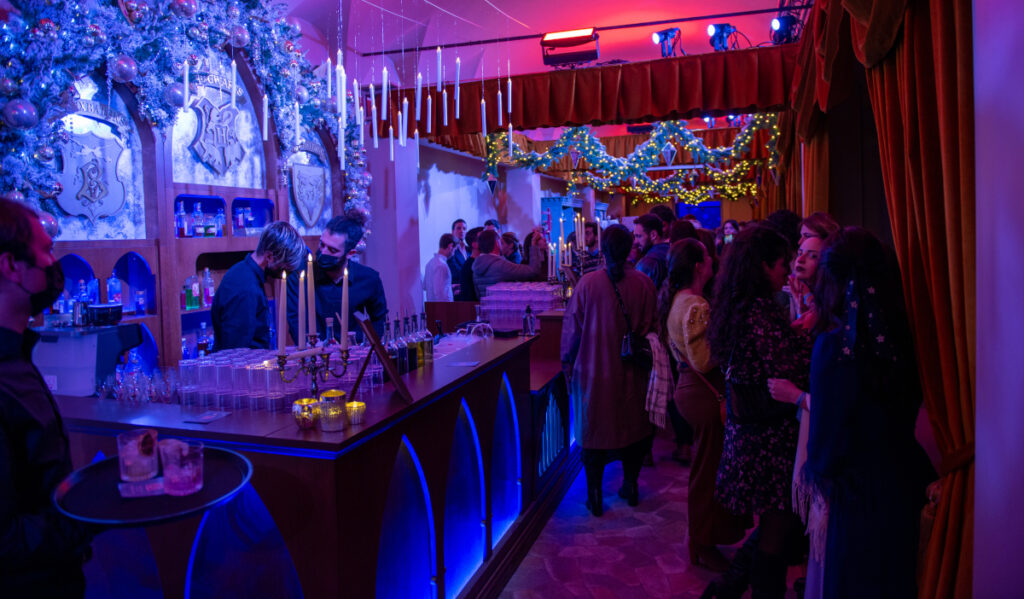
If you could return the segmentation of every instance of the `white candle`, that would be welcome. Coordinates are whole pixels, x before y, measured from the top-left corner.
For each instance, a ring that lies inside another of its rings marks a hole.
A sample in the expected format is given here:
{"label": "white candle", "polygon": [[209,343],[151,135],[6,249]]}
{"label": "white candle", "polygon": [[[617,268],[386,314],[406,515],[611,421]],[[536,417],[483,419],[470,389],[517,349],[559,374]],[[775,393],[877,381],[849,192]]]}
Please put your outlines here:
{"label": "white candle", "polygon": [[601,240],[601,219],[596,219],[597,229],[597,248],[600,252]]}
{"label": "white candle", "polygon": [[404,140],[408,138],[408,132],[407,134],[409,115],[409,103],[408,98],[403,98],[402,105],[402,112],[404,120],[401,129],[400,133],[403,139]]}
{"label": "white candle", "polygon": [[373,87],[371,83],[371,113],[370,126],[372,133],[373,145],[374,149],[378,148],[377,117],[377,109],[376,104],[373,98]]}
{"label": "white candle", "polygon": [[499,88],[497,95],[497,111],[498,127],[502,126],[503,122],[502,110],[501,109],[503,105],[502,100],[502,93]]}
{"label": "white candle", "polygon": [[415,94],[415,120],[418,121],[421,119],[421,99],[422,77],[422,73],[417,73],[416,85]]}
{"label": "white candle", "polygon": [[359,105],[357,109],[357,113],[359,136],[359,142],[360,146],[364,146],[364,123],[365,117],[363,105]]}
{"label": "white candle", "polygon": [[460,82],[461,58],[456,58],[456,65],[454,86],[455,100],[455,118],[459,119],[461,114],[460,107]]}
{"label": "white candle", "polygon": [[188,59],[186,58],[184,65],[184,70],[183,74],[184,80],[184,102],[183,106],[186,110],[188,108],[190,99],[190,64]]}
{"label": "white candle", "polygon": [[389,126],[389,157],[392,162],[394,161],[394,131],[393,126]]}
{"label": "white candle", "polygon": [[416,165],[418,169],[420,165],[419,150],[419,132],[417,127],[414,131],[414,139],[416,158]]}
{"label": "white candle", "polygon": [[236,108],[236,86],[237,68],[236,61],[232,59],[231,66],[231,83],[230,88],[231,100],[231,104],[232,108]]}
{"label": "white candle", "polygon": [[486,113],[486,101],[482,97],[480,111],[481,109],[481,126],[482,134],[486,141],[487,132]]}
{"label": "white candle", "polygon": [[507,111],[511,116],[512,110],[512,80],[509,74],[507,81]]}
{"label": "white candle", "polygon": [[512,126],[511,117],[509,117],[508,128],[508,151],[510,158],[512,155],[512,133],[513,131]]}
{"label": "white candle", "polygon": [[402,130],[404,119],[403,113],[400,109],[396,116],[397,125],[399,130],[397,138],[399,147],[402,147],[404,144],[404,137],[402,134]]}
{"label": "white candle", "polygon": [[390,107],[388,71],[385,66],[382,71],[382,84],[381,88],[382,92],[381,105],[381,120],[385,122],[388,118],[388,114]]}
{"label": "white candle", "polygon": [[436,55],[437,59],[437,79],[436,86],[437,92],[442,92],[442,52],[440,47],[437,47]]}
{"label": "white candle", "polygon": [[447,89],[444,89],[442,93],[443,115],[443,124],[446,128],[448,125],[448,100]]}
{"label": "white candle", "polygon": [[294,116],[295,138],[295,145],[297,148],[300,144],[301,136],[301,121],[300,110],[298,102],[294,102]]}
{"label": "white candle", "polygon": [[330,57],[327,58],[326,79],[326,97],[328,102],[332,96],[332,72],[333,66],[332,61]]}
{"label": "white candle", "polygon": [[305,278],[305,272],[300,270],[300,278],[298,286],[298,316],[297,320],[298,336],[296,340],[296,345],[301,349],[306,349],[306,340],[305,329],[306,325],[305,308],[306,299]]}
{"label": "white candle", "polygon": [[432,97],[429,93],[427,96],[426,120],[427,134],[431,133],[433,117],[432,116]]}
{"label": "white candle", "polygon": [[[559,224],[559,244],[558,246],[560,251],[563,247],[565,242],[564,236],[563,225],[564,217],[560,215]],[[560,257],[562,256],[560,253]]]}
{"label": "white candle", "polygon": [[349,306],[349,276],[347,266],[343,270],[343,281],[341,307],[340,317],[341,321],[341,349],[348,349]]}
{"label": "white candle", "polygon": [[284,355],[286,351],[287,325],[286,313],[287,295],[287,271],[282,271],[282,277],[278,282],[278,291],[276,299],[277,317],[277,329],[278,351],[278,355]]}
{"label": "white candle", "polygon": [[263,94],[262,111],[262,137],[263,141],[268,141],[268,123],[269,103],[267,94]]}
{"label": "white candle", "polygon": [[337,108],[339,112],[347,113],[347,75],[344,67],[339,65],[338,80],[337,84],[338,88]]}
{"label": "white candle", "polygon": [[308,304],[307,311],[307,330],[309,334],[317,334],[316,315],[316,307],[314,283],[312,254],[307,254],[307,264],[305,281],[307,288],[307,300]]}
{"label": "white candle", "polygon": [[374,84],[371,83],[369,87],[369,94],[371,101],[372,106],[371,115],[371,119],[374,124],[377,120],[377,112],[376,107],[377,105],[376,100],[375,89]]}
{"label": "white candle", "polygon": [[343,170],[346,166],[346,135],[345,128],[346,128],[344,120],[339,119],[338,126],[339,133],[338,138],[338,148],[337,148],[340,167]]}

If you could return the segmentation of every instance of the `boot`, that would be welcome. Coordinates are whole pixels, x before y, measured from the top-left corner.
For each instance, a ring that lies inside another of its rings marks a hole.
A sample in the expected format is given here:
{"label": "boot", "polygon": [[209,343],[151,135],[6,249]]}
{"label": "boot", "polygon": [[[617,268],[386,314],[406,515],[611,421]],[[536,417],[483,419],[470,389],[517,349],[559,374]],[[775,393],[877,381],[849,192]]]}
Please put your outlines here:
{"label": "boot", "polygon": [[751,567],[750,582],[752,591],[751,599],[783,599],[787,589],[786,581],[787,569],[785,557],[767,554],[759,551],[755,553]]}
{"label": "boot", "polygon": [[585,464],[585,472],[587,484],[587,499],[586,506],[593,516],[600,517],[603,513],[603,499],[602,484],[604,464]]}
{"label": "boot", "polygon": [[744,544],[737,550],[727,571],[707,586],[700,599],[739,599],[745,591],[750,583],[751,565],[760,537],[760,529],[755,529]]}
{"label": "boot", "polygon": [[618,492],[618,496],[626,500],[628,505],[632,507],[637,507],[639,499],[638,481],[630,481],[624,480]]}

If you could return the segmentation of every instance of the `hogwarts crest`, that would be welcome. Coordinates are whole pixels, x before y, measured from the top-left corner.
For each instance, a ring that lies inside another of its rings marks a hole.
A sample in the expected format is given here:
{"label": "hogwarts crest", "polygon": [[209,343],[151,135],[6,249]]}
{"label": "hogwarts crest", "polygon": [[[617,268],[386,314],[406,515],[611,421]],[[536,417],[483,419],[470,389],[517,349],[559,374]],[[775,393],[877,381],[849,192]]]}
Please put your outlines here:
{"label": "hogwarts crest", "polygon": [[240,163],[245,155],[245,151],[238,138],[237,119],[240,111],[228,103],[217,107],[206,96],[191,106],[199,118],[196,135],[190,146],[199,161],[207,166],[218,175],[222,175]]}
{"label": "hogwarts crest", "polygon": [[293,199],[298,213],[307,227],[313,227],[319,219],[322,213],[326,199],[326,173],[325,169],[313,166],[294,164],[291,168],[291,187]]}
{"label": "hogwarts crest", "polygon": [[69,214],[75,216],[84,215],[94,222],[99,218],[113,215],[120,211],[125,202],[125,186],[117,172],[117,165],[125,149],[118,138],[102,138],[93,133],[73,135],[69,141],[61,145],[63,168],[59,179],[64,190],[56,198],[58,205]]}

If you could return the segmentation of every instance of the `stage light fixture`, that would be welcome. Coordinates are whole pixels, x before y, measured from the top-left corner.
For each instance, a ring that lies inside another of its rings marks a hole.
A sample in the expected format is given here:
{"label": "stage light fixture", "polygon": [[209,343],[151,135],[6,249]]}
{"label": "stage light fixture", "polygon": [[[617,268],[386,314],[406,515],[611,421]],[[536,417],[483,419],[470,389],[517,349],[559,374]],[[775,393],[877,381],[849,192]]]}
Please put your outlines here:
{"label": "stage light fixture", "polygon": [[[595,60],[599,57],[598,36],[594,27],[589,28],[558,32],[546,33],[541,40],[541,44],[544,64],[550,66],[574,66]],[[554,49],[574,47],[592,43],[594,47],[581,50],[557,53],[551,51]]]}
{"label": "stage light fixture", "polygon": [[679,43],[679,28],[669,28],[652,34],[652,42],[660,45],[661,53],[663,58],[669,57],[674,55]]}
{"label": "stage light fixture", "polygon": [[729,40],[732,35],[736,33],[736,28],[730,24],[726,23],[710,24],[707,29],[710,44],[715,51],[725,51],[730,49],[730,44]]}
{"label": "stage light fixture", "polygon": [[790,14],[781,14],[772,20],[771,25],[771,41],[776,45],[793,42],[797,40],[799,36],[800,23],[798,18],[794,15]]}

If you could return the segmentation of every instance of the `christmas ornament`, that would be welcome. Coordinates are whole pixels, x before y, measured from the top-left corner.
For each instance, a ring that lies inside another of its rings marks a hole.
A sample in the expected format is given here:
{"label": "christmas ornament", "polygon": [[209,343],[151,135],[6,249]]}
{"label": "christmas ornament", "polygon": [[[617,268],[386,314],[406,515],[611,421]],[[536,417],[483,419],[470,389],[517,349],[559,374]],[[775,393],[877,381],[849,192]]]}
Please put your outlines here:
{"label": "christmas ornament", "polygon": [[186,33],[189,38],[198,41],[202,36],[201,30],[198,26],[192,25],[187,28]]}
{"label": "christmas ornament", "polygon": [[180,82],[176,82],[166,86],[163,96],[166,102],[172,106],[179,108],[183,107],[185,103],[184,84]]}
{"label": "christmas ornament", "polygon": [[50,146],[46,145],[41,146],[37,147],[34,153],[34,158],[41,162],[48,162],[54,159],[55,153],[54,149]]}
{"label": "christmas ornament", "polygon": [[306,87],[300,85],[295,87],[295,92],[296,100],[301,104],[306,104],[309,100],[309,93]]}
{"label": "christmas ornament", "polygon": [[8,126],[19,129],[29,129],[35,126],[39,120],[37,109],[31,102],[19,98],[10,101],[3,107],[2,112],[3,118]]}
{"label": "christmas ornament", "polygon": [[226,10],[227,16],[231,19],[239,19],[241,12],[239,6],[236,4],[230,4]]}
{"label": "christmas ornament", "polygon": [[1,197],[8,200],[18,202],[24,202],[25,198],[24,194],[19,191],[15,190],[10,190],[5,192]]}
{"label": "christmas ornament", "polygon": [[185,18],[191,18],[197,13],[198,9],[196,0],[172,0],[171,8],[174,13],[180,17]]}
{"label": "christmas ornament", "polygon": [[45,232],[52,238],[56,238],[59,234],[60,229],[58,221],[53,214],[45,211],[40,211],[39,215],[39,219]]}
{"label": "christmas ornament", "polygon": [[54,198],[61,194],[63,190],[63,185],[58,181],[54,181],[39,189],[38,192],[40,196],[47,199]]}
{"label": "christmas ornament", "polygon": [[7,96],[12,96],[18,91],[18,87],[12,78],[4,77],[0,79],[0,95]]}
{"label": "christmas ornament", "polygon": [[138,74],[138,66],[134,59],[126,55],[121,55],[113,62],[111,74],[113,79],[120,83],[128,83],[135,79]]}
{"label": "christmas ornament", "polygon": [[247,46],[250,41],[250,35],[245,26],[238,25],[232,28],[230,38],[230,44],[236,48],[241,48]]}

